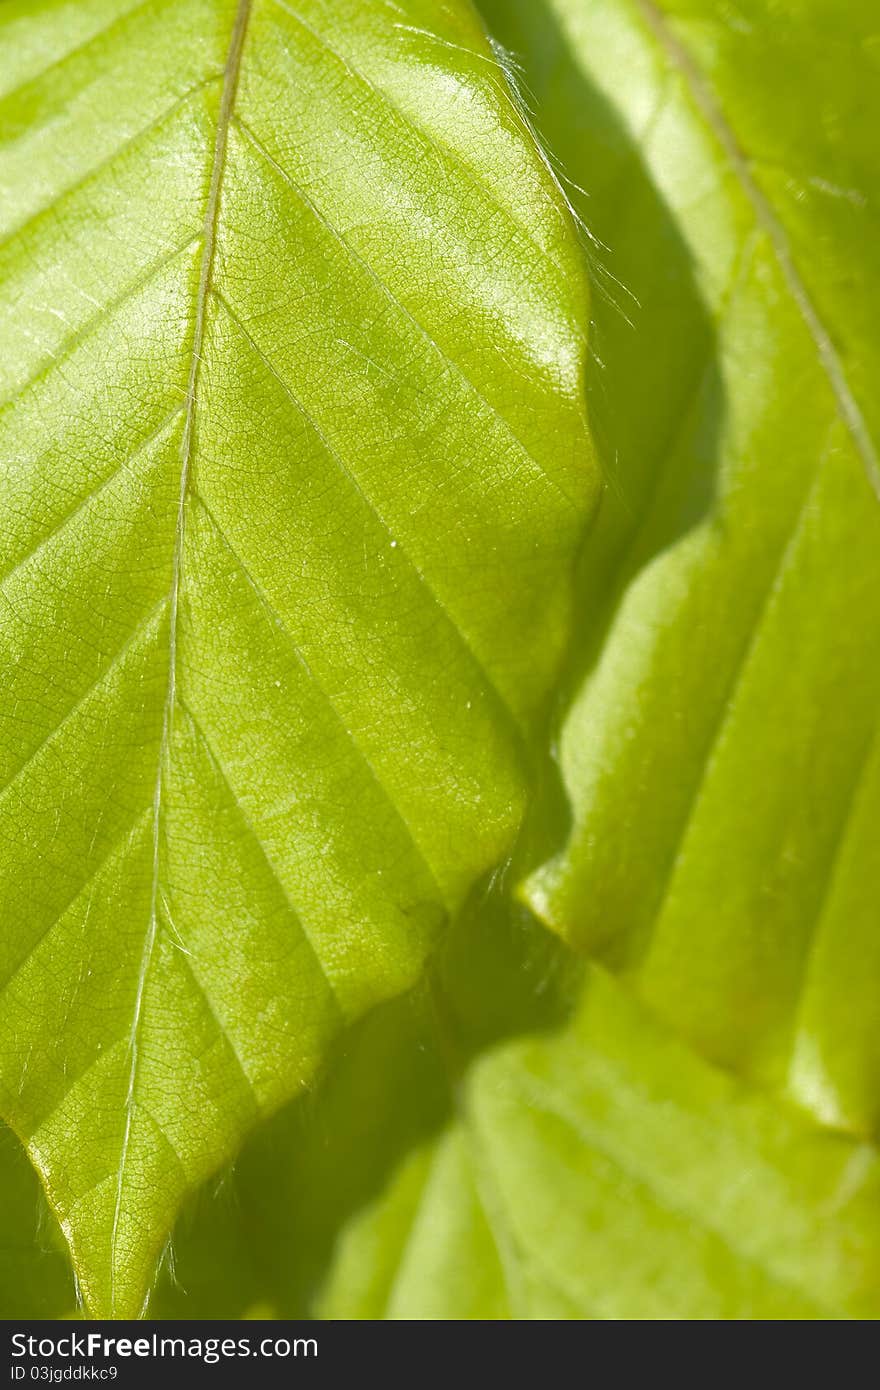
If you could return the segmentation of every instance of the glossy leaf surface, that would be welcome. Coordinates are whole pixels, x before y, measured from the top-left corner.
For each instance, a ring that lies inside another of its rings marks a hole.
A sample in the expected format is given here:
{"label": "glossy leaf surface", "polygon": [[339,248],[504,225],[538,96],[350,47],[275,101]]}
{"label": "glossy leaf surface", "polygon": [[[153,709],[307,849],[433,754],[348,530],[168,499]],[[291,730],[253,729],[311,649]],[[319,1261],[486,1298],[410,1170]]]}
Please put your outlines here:
{"label": "glossy leaf surface", "polygon": [[508,849],[523,811],[531,730],[562,651],[574,550],[597,489],[583,414],[585,279],[569,214],[500,80],[475,13],[464,3],[302,0],[91,0],[13,4],[0,12],[0,489],[3,603],[0,607],[0,882],[0,1109],[26,1144],[69,1240],[87,1308],[95,1314],[137,1315],[180,1200],[236,1149],[252,1124],[308,1082],[341,1025],[415,981],[446,917]]}
{"label": "glossy leaf surface", "polygon": [[[243,1143],[233,1167],[192,1195],[147,1310],[150,1317],[786,1320],[877,1319],[880,1230],[878,1087],[877,637],[880,624],[876,482],[877,378],[876,6],[857,0],[488,0],[482,6],[506,64],[586,225],[582,239],[595,287],[588,387],[612,486],[583,553],[575,648],[559,699],[563,787],[555,785],[555,747],[511,803],[530,805],[515,855],[444,932],[425,975],[415,952],[409,992],[321,1038],[322,1076]],[[439,50],[422,31],[438,27],[436,5],[308,7],[307,22],[344,23],[347,66],[390,91],[397,108],[441,143],[472,128],[449,78],[475,52],[470,78],[512,122],[532,185],[484,135],[455,150],[516,205],[533,243],[541,222],[522,202],[529,186],[560,206],[475,31],[442,29]],[[38,1310],[35,1274],[53,1240],[32,1190],[0,1148],[0,1201],[9,1192],[26,1216],[0,1232],[0,1277],[30,1250],[14,1311]],[[515,384],[508,398],[520,439],[534,420],[540,460],[552,467],[559,437]],[[458,907],[491,835],[477,817],[449,861],[470,871],[435,914]],[[368,242],[386,280],[408,233],[428,252],[395,182],[396,236]],[[545,660],[563,625],[545,604],[516,653],[521,668]],[[55,4],[77,45],[118,12],[110,3]],[[40,66],[27,6],[8,9],[21,81]],[[422,261],[417,294],[449,296],[454,256]],[[517,271],[543,301],[548,289],[525,248]],[[352,131],[328,119],[320,137],[339,157]],[[465,738],[460,704],[438,725],[438,735]],[[435,781],[421,789],[433,812],[425,843],[441,832]],[[405,87],[412,57],[441,84]],[[576,250],[566,236],[553,254],[575,277]],[[248,48],[243,49],[236,100],[248,92]],[[479,234],[505,239],[495,210]],[[544,933],[516,893],[558,930]],[[365,217],[344,234],[369,238]],[[465,366],[473,380],[485,343]],[[367,562],[350,574],[360,593]]]}

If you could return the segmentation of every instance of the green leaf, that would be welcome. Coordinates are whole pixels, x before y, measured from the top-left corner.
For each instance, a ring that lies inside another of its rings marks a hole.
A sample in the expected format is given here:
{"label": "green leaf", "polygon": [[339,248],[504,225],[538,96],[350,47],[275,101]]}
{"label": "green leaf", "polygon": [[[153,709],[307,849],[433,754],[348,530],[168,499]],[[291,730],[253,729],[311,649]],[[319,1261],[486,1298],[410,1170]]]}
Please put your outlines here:
{"label": "green leaf", "polygon": [[876,1317],[880,1235],[880,1159],[870,1146],[824,1133],[708,1066],[665,1032],[619,987],[594,968],[575,1018],[558,1034],[513,1043],[482,1060],[467,1084],[461,1119],[446,1135],[405,1162],[384,1193],[348,1228],[319,1307],[330,1318],[471,1318],[797,1320]]}
{"label": "green leaf", "polygon": [[157,1316],[192,1316],[220,1308],[234,1316],[256,1306],[275,1315],[332,1319],[634,1319],[813,1320],[877,1318],[880,1248],[880,1160],[872,1146],[828,1132],[699,1059],[605,973],[593,966],[567,1023],[490,1049],[450,1086],[447,1043],[424,999],[375,1014],[347,1046],[326,1085],[304,1110],[281,1117],[246,1150],[225,1195],[202,1208],[198,1224],[177,1239],[178,1290],[166,1289],[150,1311]]}
{"label": "green leaf", "polygon": [[[654,1008],[711,1058],[791,1094],[825,1123],[870,1135],[880,1123],[880,938],[875,927],[880,805],[880,513],[877,463],[880,281],[876,161],[870,135],[880,119],[875,5],[866,3],[693,0],[487,0],[500,39],[530,56],[527,76],[542,127],[571,177],[593,195],[581,207],[604,249],[596,257],[618,305],[597,302],[597,351],[608,367],[603,432],[617,451],[615,485],[584,564],[579,658],[561,739],[561,761],[574,815],[567,844],[528,884],[528,901],[567,940],[622,970]],[[659,197],[685,254],[669,258],[650,218]]]}
{"label": "green leaf", "polygon": [[[238,1317],[257,1307],[276,1317],[313,1317],[339,1237],[385,1189],[391,1173],[451,1123],[455,1088],[470,1058],[511,1033],[547,1027],[563,1018],[576,995],[582,964],[520,907],[514,911],[497,885],[486,897],[474,902],[445,935],[429,975],[413,991],[371,1012],[339,1039],[318,1085],[282,1110],[250,1138],[229,1171],[194,1197],[174,1231],[172,1250],[148,1309],[150,1318]],[[438,1286],[437,1300],[451,1296]]]}
{"label": "green leaf", "polygon": [[315,1293],[325,1278],[338,1233],[383,1188],[389,1174],[413,1147],[422,1144],[446,1122],[450,1089],[442,1056],[432,1045],[430,1019],[421,987],[414,992],[377,1008],[340,1040],[318,1086],[283,1109],[247,1141],[231,1170],[194,1196],[174,1230],[171,1258],[166,1262],[147,1311],[150,1318],[239,1317],[257,1306],[273,1317],[313,1317]]}
{"label": "green leaf", "polygon": [[[880,1316],[880,1163],[875,1146],[825,1131],[810,1117],[702,1060],[604,970],[578,968],[569,950],[507,906],[498,889],[445,937],[431,985],[374,1012],[347,1036],[320,1088],[278,1116],[248,1143],[220,1193],[204,1195],[175,1235],[176,1281],[165,1279],[150,1309],[152,1317],[237,1316],[256,1307],[279,1317],[394,1319],[860,1319]],[[494,1036],[487,1033],[485,998],[492,993]]]}
{"label": "green leaf", "polygon": [[533,729],[564,642],[572,553],[597,490],[582,407],[585,295],[579,248],[565,205],[504,86],[468,3],[287,0],[7,0],[0,15],[0,218],[2,602],[0,609],[0,892],[6,925],[0,950],[0,1109],[26,1144],[69,1242],[86,1308],[95,1315],[136,1315],[182,1197],[233,1154],[255,1121],[308,1083],[341,1025],[416,980],[439,929],[477,879],[507,853],[523,811]]}

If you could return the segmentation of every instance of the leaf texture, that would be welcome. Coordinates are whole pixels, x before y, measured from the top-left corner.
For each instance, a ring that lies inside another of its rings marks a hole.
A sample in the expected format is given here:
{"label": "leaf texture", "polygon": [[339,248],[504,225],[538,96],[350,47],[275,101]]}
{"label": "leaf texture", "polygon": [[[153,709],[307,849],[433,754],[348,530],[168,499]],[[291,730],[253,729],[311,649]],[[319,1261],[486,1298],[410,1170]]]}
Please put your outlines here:
{"label": "leaf texture", "polygon": [[309,1082],[340,1026],[414,982],[443,922],[477,879],[507,853],[523,811],[532,731],[564,641],[573,550],[597,492],[582,402],[586,290],[568,211],[500,80],[480,26],[467,4],[247,0],[11,1],[0,14],[0,421],[3,603],[0,607],[0,885],[6,925],[0,947],[0,1109],[27,1146],[70,1245],[86,1308],[95,1315],[136,1316],[182,1197],[234,1153],[252,1124]]}
{"label": "leaf texture", "polygon": [[[528,881],[527,900],[566,939],[624,972],[646,1000],[710,1058],[793,1095],[825,1124],[874,1135],[880,1116],[880,961],[876,912],[880,678],[880,508],[877,495],[877,304],[876,165],[864,132],[876,124],[876,12],[873,5],[747,1],[734,7],[712,0],[490,0],[485,7],[502,41],[531,56],[527,75],[548,138],[573,178],[592,194],[581,206],[599,242],[596,277],[617,303],[597,302],[597,351],[607,365],[603,429],[618,451],[612,492],[583,567],[581,647],[561,739],[561,762],[574,816],[566,848]],[[663,243],[647,230],[658,204],[668,212]],[[674,279],[656,273],[655,254],[664,242]]]}
{"label": "leaf texture", "polygon": [[346,1233],[320,1306],[324,1317],[690,1320],[802,1320],[876,1317],[880,1163],[870,1146],[824,1134],[747,1093],[666,1035],[606,977],[594,970],[575,1019],[557,1036],[517,1042],[483,1059],[467,1085],[464,1121],[402,1168],[387,1192]]}
{"label": "leaf texture", "polygon": [[[557,1036],[517,1042],[483,1059],[467,1085],[464,1122],[402,1169],[389,1190],[346,1234],[321,1307],[324,1316],[554,1319],[797,1320],[876,1317],[880,1163],[871,1147],[825,1134],[746,1092],[667,1036],[607,978],[594,970],[575,1019]],[[399,1255],[391,1271],[387,1263],[396,1231]]]}
{"label": "leaf texture", "polygon": [[306,1116],[286,1122],[245,1153],[226,1208],[226,1238],[237,1228],[241,1244],[221,1237],[225,1221],[216,1206],[204,1212],[196,1234],[180,1234],[178,1276],[191,1296],[165,1294],[157,1314],[192,1316],[219,1303],[209,1271],[245,1267],[237,1313],[250,1305],[277,1315],[349,1320],[828,1320],[877,1317],[878,1223],[880,1223],[880,1164],[874,1147],[845,1136],[828,1134],[797,1112],[702,1061],[606,972],[590,966],[570,1019],[489,1049],[450,1088],[442,1029],[418,1001],[371,1023],[351,1045]]}

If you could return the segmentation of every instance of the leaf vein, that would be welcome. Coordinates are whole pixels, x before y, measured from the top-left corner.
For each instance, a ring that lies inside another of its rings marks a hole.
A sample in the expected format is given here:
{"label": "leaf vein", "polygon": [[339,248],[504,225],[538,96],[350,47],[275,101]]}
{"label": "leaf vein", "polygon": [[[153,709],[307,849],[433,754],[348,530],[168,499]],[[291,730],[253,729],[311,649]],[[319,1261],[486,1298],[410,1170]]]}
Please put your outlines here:
{"label": "leaf vein", "polygon": [[[564,275],[562,267],[534,237],[527,225],[514,216],[510,208],[500,201],[485,180],[481,178],[472,164],[451,147],[443,143],[423,124],[404,112],[388,91],[371,80],[352,60],[337,49],[326,36],[317,30],[297,11],[283,0],[273,0],[274,4],[310,35],[321,48],[341,65],[349,75],[369,91],[374,98],[392,112],[445,163],[460,169],[466,176],[472,189],[481,194],[495,211],[524,239],[543,261],[550,265],[559,275]],[[523,116],[511,102],[519,121]],[[536,139],[534,132],[529,131],[531,138]]]}
{"label": "leaf vein", "polygon": [[213,75],[196,83],[171,104],[160,112],[144,126],[116,147],[96,165],[92,166],[72,183],[55,192],[49,202],[39,208],[23,221],[6,233],[0,242],[0,252],[34,224],[56,208],[66,198],[110,170],[118,158],[143,140],[172,115],[191,97],[213,83],[222,80],[222,73]]}
{"label": "leaf vein", "polygon": [[64,714],[0,790],[0,805],[4,801],[10,791],[35,761],[57,738],[71,719],[81,710],[100,687],[125,659],[154,622],[167,603],[167,596],[163,596],[159,601],[138,624],[124,644],[113,656],[97,677]]}
{"label": "leaf vein", "polygon": [[160,438],[182,411],[183,405],[178,405],[163,421],[158,428],[71,509],[63,515],[53,529],[41,537],[24,556],[17,560],[13,566],[0,578],[0,587],[4,587],[16,574],[50,543],[64,532],[67,526],[72,522],[137,459],[149,450]]}
{"label": "leaf vein", "polygon": [[247,1094],[253,1103],[256,1114],[261,1114],[262,1108],[259,1097],[253,1082],[246,1069],[229,1030],[219,1016],[206,986],[196,972],[189,953],[185,951],[178,951],[177,956],[194,984],[228,1049],[244,1083]]}
{"label": "leaf vein", "polygon": [[251,573],[238,552],[233,546],[203,497],[194,490],[191,495],[195,497],[213,528],[251,588],[270,621],[277,629],[293,652],[302,670],[328,707],[355,754],[403,830],[407,840],[429,878],[440,900],[445,903],[446,899],[438,883],[433,869],[408,822],[374,767],[371,760],[342,716],[329,692],[316,675],[293,634],[273,607],[268,597]]}
{"label": "leaf vein", "polygon": [[15,98],[29,87],[42,81],[49,75],[83,54],[115,28],[146,7],[150,0],[140,0],[121,14],[117,14],[106,24],[47,65],[44,69],[28,78],[18,86],[3,94],[0,100],[4,103]]}
{"label": "leaf vein", "polygon": [[395,544],[419,582],[426,596],[440,612],[470,664],[475,668],[481,684],[490,695],[519,743],[521,736],[511,709],[477,653],[472,642],[433,587],[424,571],[412,558],[407,549],[394,535],[385,519],[363,489],[354,473],[331,444],[311,413],[296,395],[275,366],[266,356],[231,305],[219,291],[213,290],[214,295],[255,354],[275,381],[279,384],[294,407],[320,442],[324,451],[339,470],[376,520],[390,541]]}
{"label": "leaf vein", "polygon": [[802,527],[807,517],[813,493],[829,454],[827,449],[822,451],[809,479],[800,503],[793,517],[787,537],[778,554],[758,611],[753,620],[727,683],[700,765],[698,781],[690,796],[686,813],[674,841],[664,882],[659,894],[653,920],[656,927],[667,905],[675,882],[676,872],[691,828],[698,813],[704,789],[715,765],[716,753],[735,711],[738,691],[746,676],[753,655],[757,649],[764,627],[795,551]]}
{"label": "leaf vein", "polygon": [[181,455],[179,499],[169,600],[170,606],[168,680],[158,758],[154,800],[153,871],[150,918],[146,932],[129,1042],[131,1061],[125,1108],[126,1118],[119,1163],[118,1180],[111,1235],[110,1306],[115,1313],[116,1295],[117,1238],[121,1213],[139,1065],[139,1031],[144,995],[156,941],[162,795],[175,699],[179,597],[184,543],[186,500],[188,491],[197,393],[207,298],[212,276],[222,178],[225,166],[229,123],[237,86],[241,58],[252,0],[239,0],[227,55],[204,222],[201,259]]}
{"label": "leaf vein", "polygon": [[861,801],[861,793],[880,738],[880,723],[876,723],[865,741],[861,758],[848,787],[831,854],[825,873],[822,889],[817,897],[811,918],[808,948],[802,963],[798,994],[794,1008],[794,1023],[792,1029],[792,1046],[796,1042],[803,1025],[802,1018],[808,986],[821,939],[824,916],[831,899],[838,869],[848,842]]}
{"label": "leaf vein", "polygon": [[231,783],[230,777],[199,720],[183,697],[178,692],[177,703],[191,724],[232,803],[246,832],[259,853],[272,882],[279,889],[324,980],[342,1019],[344,1013],[335,986],[297,908],[249,814]]}
{"label": "leaf vein", "polygon": [[2,1002],[15,980],[23,970],[44,941],[50,936],[76,901],[98,876],[120,847],[131,841],[142,820],[146,820],[150,808],[146,808],[140,812],[129,826],[115,838],[90,871],[86,879],[77,885],[76,889],[46,927],[35,940],[31,942],[26,953],[0,984],[0,1002]]}
{"label": "leaf vein", "polygon": [[573,1113],[563,1099],[546,1085],[540,1085],[530,1078],[525,1087],[528,1108],[540,1110],[556,1119],[583,1143],[617,1169],[628,1181],[648,1194],[649,1198],[687,1226],[703,1231],[717,1239],[735,1259],[762,1272],[777,1286],[791,1291],[833,1320],[841,1316],[837,1310],[824,1304],[811,1290],[803,1287],[788,1274],[777,1270],[771,1262],[742,1244],[718,1223],[710,1219],[695,1206],[673,1195],[667,1184],[623,1154],[580,1115]]}
{"label": "leaf vein", "polygon": [[517,434],[509,422],[466,374],[463,369],[436,340],[425,325],[416,317],[370,264],[359,253],[344,234],[325,216],[306,192],[274,158],[251,128],[236,113],[232,122],[269,166],[344,250],[352,261],[364,271],[386,299],[431,347],[472,396],[487,410],[519,452],[537,474],[562,497],[570,508],[576,508],[575,501],[556,478],[541,465]]}
{"label": "leaf vein", "polygon": [[174,247],[149,264],[144,270],[96,313],[92,315],[51,354],[38,368],[34,374],[14,390],[13,394],[0,403],[0,417],[54,369],[72,356],[73,352],[122,307],[161,274],[164,269],[198,242],[201,234],[190,235],[183,244]]}

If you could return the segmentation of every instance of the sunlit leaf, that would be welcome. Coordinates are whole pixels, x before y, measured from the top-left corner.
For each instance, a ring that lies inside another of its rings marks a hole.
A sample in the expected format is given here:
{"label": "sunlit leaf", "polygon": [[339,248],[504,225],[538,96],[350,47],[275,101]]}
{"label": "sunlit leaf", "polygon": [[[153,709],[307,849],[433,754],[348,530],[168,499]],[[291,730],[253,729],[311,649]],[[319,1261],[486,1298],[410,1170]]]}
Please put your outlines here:
{"label": "sunlit leaf", "polygon": [[[813,1320],[877,1318],[880,1251],[880,1158],[870,1145],[823,1131],[810,1119],[700,1060],[603,971],[591,967],[569,1021],[526,1036],[492,1047],[466,1066],[458,1081],[449,1073],[448,1034],[423,998],[372,1017],[338,1060],[332,1078],[307,1108],[284,1116],[246,1150],[227,1191],[203,1204],[194,1224],[179,1235],[177,1290],[167,1287],[151,1311],[160,1316],[196,1316],[218,1308],[234,1316],[256,1301],[277,1315],[344,1319],[542,1319]],[[464,982],[451,980],[451,1008]]]}
{"label": "sunlit leaf", "polygon": [[2,566],[0,706],[0,1109],[26,1144],[70,1244],[86,1306],[93,1314],[137,1315],[181,1199],[232,1154],[254,1122],[308,1082],[342,1024],[414,983],[443,923],[475,880],[508,852],[524,808],[533,727],[563,647],[572,557],[597,486],[584,426],[585,280],[569,214],[507,92],[468,3],[287,0],[9,0],[0,11],[0,487]]}

